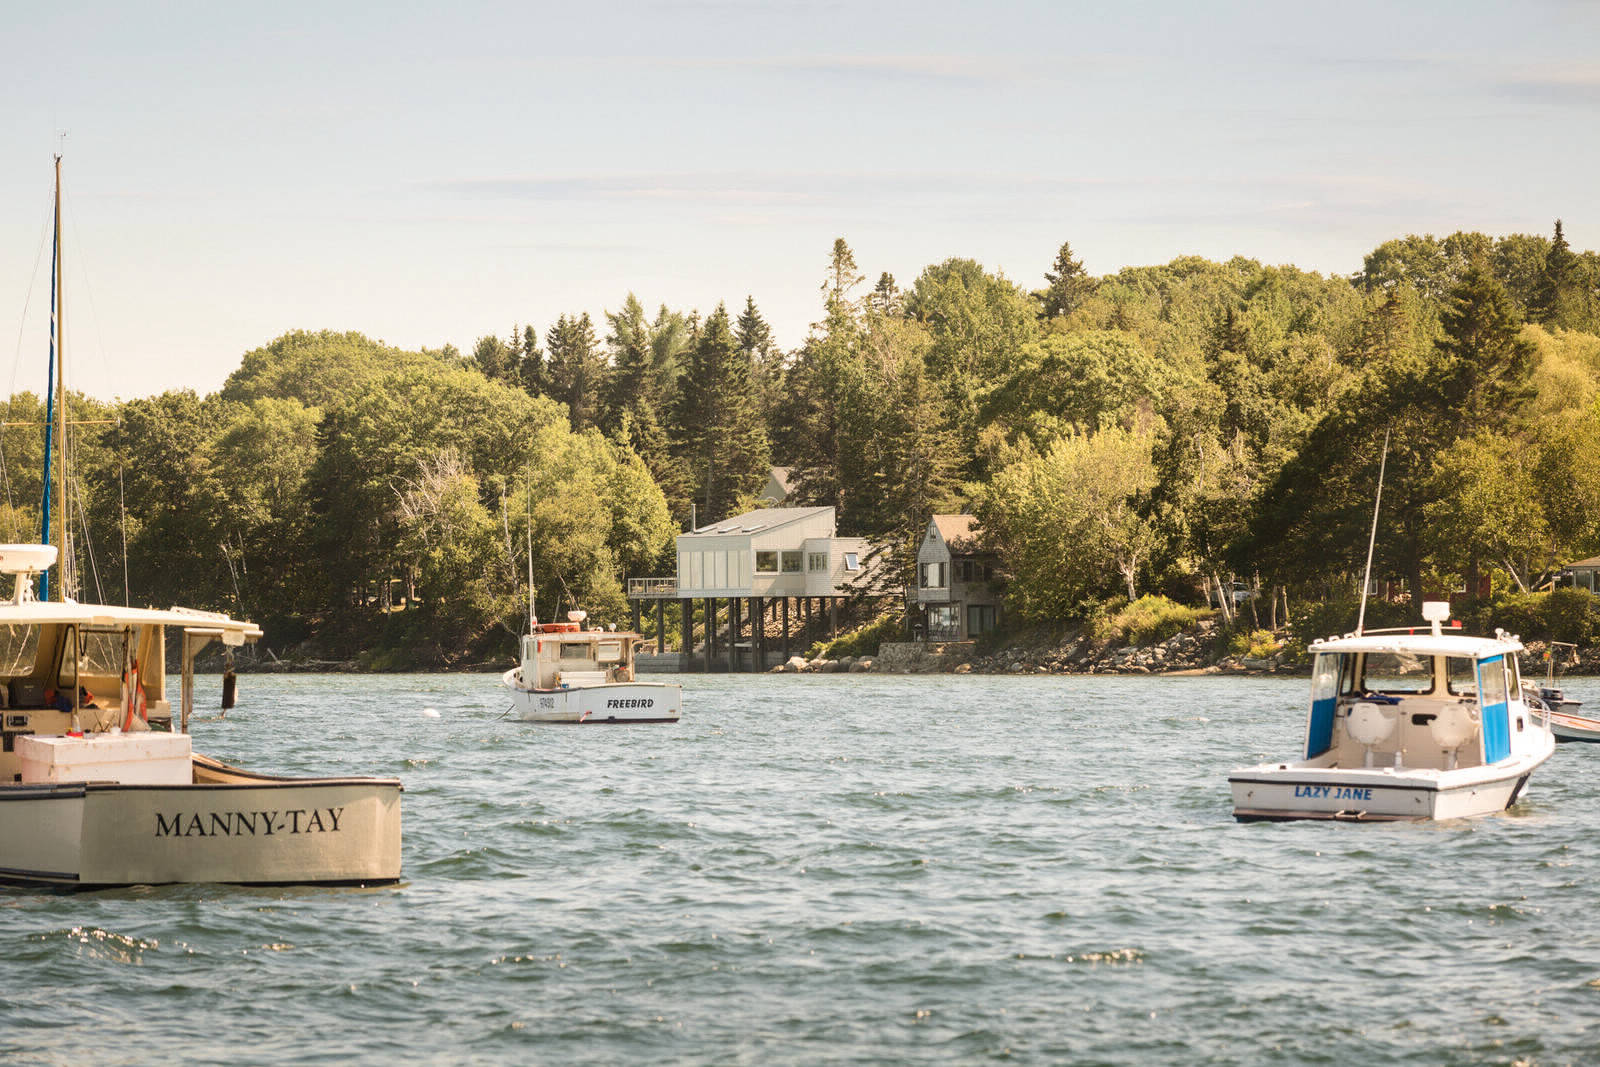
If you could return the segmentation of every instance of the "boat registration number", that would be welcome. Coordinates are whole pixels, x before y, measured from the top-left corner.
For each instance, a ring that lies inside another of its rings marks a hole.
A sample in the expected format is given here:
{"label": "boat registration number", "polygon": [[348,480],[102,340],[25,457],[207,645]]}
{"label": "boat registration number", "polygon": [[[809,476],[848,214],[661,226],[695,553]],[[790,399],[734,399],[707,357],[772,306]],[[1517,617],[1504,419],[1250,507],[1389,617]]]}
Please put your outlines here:
{"label": "boat registration number", "polygon": [[1296,785],[1294,793],[1295,798],[1302,798],[1371,801],[1373,790],[1369,787],[1353,787],[1326,785]]}
{"label": "boat registration number", "polygon": [[553,697],[538,697],[538,706],[543,709],[553,709],[555,704]]}

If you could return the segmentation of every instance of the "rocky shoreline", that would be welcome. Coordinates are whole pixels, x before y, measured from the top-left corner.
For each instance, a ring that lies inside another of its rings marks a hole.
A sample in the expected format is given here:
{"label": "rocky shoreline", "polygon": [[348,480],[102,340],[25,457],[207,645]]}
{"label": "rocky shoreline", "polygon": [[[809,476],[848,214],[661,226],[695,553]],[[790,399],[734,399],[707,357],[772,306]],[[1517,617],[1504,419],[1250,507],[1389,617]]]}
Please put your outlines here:
{"label": "rocky shoreline", "polygon": [[[972,642],[884,643],[878,656],[844,656],[836,659],[793,657],[769,673],[832,673],[1054,675],[1309,675],[1309,663],[1278,656],[1259,658],[1229,654],[1221,645],[1215,622],[1208,620],[1163,641],[1147,645],[1115,646],[1077,634],[1051,646],[1011,646],[980,655]],[[1543,677],[1547,642],[1529,641],[1520,661],[1525,679],[1532,681]],[[1563,663],[1557,677],[1600,675],[1600,649],[1582,649],[1576,663]]]}

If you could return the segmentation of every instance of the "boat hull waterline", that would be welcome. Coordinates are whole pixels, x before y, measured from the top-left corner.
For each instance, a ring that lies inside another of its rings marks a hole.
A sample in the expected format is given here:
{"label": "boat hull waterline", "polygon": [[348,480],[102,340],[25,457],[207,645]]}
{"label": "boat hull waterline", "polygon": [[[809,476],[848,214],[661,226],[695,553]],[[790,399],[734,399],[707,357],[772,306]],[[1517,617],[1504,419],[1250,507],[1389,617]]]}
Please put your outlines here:
{"label": "boat hull waterline", "polygon": [[1337,768],[1295,764],[1265,764],[1236,771],[1229,777],[1236,819],[1241,822],[1308,820],[1388,821],[1468,818],[1506,810],[1523,795],[1530,774],[1553,753],[1553,737],[1541,748],[1520,759],[1450,772],[1423,768]]}
{"label": "boat hull waterline", "polygon": [[0,882],[81,889],[205,882],[254,885],[310,884],[381,885],[400,880],[401,783],[396,779],[362,778],[289,779],[253,774],[196,755],[194,784],[155,785],[100,782],[0,785]]}
{"label": "boat hull waterline", "polygon": [[501,680],[512,696],[514,717],[523,721],[556,724],[589,725],[616,725],[677,722],[682,715],[682,686],[671,683],[622,682],[560,689],[526,689],[517,684],[518,669],[512,669]]}

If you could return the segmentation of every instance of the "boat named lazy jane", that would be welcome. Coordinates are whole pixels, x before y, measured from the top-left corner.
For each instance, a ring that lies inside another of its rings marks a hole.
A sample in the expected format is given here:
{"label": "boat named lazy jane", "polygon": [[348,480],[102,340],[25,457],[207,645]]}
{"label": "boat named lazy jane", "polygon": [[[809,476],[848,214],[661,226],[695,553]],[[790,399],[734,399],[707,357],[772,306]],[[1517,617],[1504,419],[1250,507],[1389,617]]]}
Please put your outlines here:
{"label": "boat named lazy jane", "polygon": [[566,623],[534,623],[529,634],[522,636],[520,665],[502,675],[502,684],[512,692],[515,716],[526,721],[574,724],[616,724],[678,722],[681,713],[682,687],[675,683],[648,683],[635,681],[635,650],[644,638],[636,633],[584,627],[586,612],[572,611]]}
{"label": "boat named lazy jane", "polygon": [[1479,815],[1506,809],[1522,794],[1533,771],[1553,754],[1555,741],[1545,716],[1525,703],[1517,662],[1521,640],[1499,631],[1492,639],[1444,632],[1449,603],[1429,601],[1422,609],[1431,629],[1375,630],[1312,642],[1313,676],[1303,760],[1244,767],[1229,774],[1236,818],[1241,821],[1313,819],[1377,820],[1442,819]]}

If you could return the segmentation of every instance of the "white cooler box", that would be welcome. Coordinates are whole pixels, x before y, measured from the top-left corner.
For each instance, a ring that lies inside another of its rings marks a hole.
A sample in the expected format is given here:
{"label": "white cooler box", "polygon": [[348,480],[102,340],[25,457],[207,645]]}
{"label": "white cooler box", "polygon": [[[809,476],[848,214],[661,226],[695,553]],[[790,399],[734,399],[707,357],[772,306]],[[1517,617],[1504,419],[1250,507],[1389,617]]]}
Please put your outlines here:
{"label": "white cooler box", "polygon": [[191,737],[186,734],[140,732],[131,734],[103,733],[82,737],[17,735],[14,746],[21,765],[21,782],[39,784],[73,782],[110,781],[125,784],[181,785],[193,783]]}

